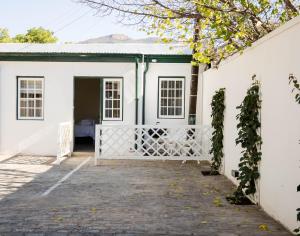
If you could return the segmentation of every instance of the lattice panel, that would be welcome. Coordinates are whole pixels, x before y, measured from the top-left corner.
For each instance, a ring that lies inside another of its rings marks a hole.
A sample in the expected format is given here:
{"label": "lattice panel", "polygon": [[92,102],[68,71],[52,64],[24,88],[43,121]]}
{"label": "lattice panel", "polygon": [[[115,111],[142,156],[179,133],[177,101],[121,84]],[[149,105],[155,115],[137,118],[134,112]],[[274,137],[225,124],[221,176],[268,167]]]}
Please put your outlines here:
{"label": "lattice panel", "polygon": [[97,159],[150,159],[173,160],[206,160],[210,159],[209,151],[210,147],[211,128],[207,126],[177,126],[173,127],[140,125],[141,126],[120,126],[122,125],[106,126],[98,125],[96,128],[96,151],[95,155]]}
{"label": "lattice panel", "polygon": [[59,124],[58,141],[58,148],[57,159],[60,159],[67,155],[69,155],[71,154],[72,142],[73,135],[72,130],[72,123],[70,122],[67,122]]}

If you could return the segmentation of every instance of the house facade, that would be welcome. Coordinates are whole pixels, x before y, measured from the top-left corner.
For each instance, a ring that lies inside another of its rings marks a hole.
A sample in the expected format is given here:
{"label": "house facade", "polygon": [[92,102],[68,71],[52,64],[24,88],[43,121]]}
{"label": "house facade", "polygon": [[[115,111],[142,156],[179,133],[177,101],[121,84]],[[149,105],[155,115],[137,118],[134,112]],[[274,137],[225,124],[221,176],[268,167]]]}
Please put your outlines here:
{"label": "house facade", "polygon": [[151,44],[93,44],[89,45],[71,44],[0,44],[0,153],[7,155],[25,154],[38,155],[57,155],[58,126],[64,122],[72,122],[74,129],[74,148],[76,148],[75,138],[88,136],[94,140],[94,124],[120,124],[128,125],[145,124],[154,125],[158,124],[179,125],[188,125],[188,111],[192,56],[190,51],[176,45],[171,49],[169,45]]}

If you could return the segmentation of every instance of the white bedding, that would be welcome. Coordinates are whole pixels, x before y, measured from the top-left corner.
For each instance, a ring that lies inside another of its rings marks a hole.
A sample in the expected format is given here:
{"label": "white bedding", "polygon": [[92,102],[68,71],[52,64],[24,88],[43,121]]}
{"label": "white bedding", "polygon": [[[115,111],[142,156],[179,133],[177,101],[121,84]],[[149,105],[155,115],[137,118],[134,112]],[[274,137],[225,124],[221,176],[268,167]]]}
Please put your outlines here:
{"label": "white bedding", "polygon": [[95,141],[95,121],[91,120],[83,120],[77,124],[75,124],[75,137],[90,137],[94,139]]}

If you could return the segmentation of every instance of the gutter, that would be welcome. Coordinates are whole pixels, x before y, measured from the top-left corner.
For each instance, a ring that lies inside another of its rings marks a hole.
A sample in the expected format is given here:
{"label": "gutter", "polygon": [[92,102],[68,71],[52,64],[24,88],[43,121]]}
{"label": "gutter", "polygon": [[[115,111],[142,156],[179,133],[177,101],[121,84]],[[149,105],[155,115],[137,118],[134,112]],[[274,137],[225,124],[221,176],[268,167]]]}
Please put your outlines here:
{"label": "gutter", "polygon": [[135,66],[135,124],[138,125],[138,104],[139,100],[138,95],[138,65],[139,59],[140,58],[136,57]]}
{"label": "gutter", "polygon": [[[143,99],[142,114],[142,125],[146,124],[145,123],[145,100],[146,84],[146,79],[147,73],[149,70],[149,61],[147,56],[146,59],[146,67],[143,73]],[[143,54],[143,64],[144,62],[145,57]]]}

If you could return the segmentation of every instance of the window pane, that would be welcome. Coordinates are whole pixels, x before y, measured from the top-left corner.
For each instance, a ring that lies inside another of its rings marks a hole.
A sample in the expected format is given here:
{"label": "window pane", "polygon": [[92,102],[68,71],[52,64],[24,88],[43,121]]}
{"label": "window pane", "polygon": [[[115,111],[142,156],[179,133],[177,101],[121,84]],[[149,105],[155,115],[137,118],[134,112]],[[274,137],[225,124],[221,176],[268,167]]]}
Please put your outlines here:
{"label": "window pane", "polygon": [[28,117],[34,117],[34,109],[28,109]]}
{"label": "window pane", "polygon": [[23,91],[22,91],[20,95],[21,98],[27,98],[27,92]]}
{"label": "window pane", "polygon": [[113,104],[113,108],[120,108],[120,100],[114,100]]}
{"label": "window pane", "polygon": [[161,99],[161,106],[167,106],[167,101],[169,100],[165,99]]}
{"label": "window pane", "polygon": [[168,102],[168,106],[175,106],[175,100],[173,99],[169,99]]}
{"label": "window pane", "polygon": [[42,91],[41,90],[37,90],[35,93],[35,97],[38,98],[42,98]]}
{"label": "window pane", "polygon": [[21,100],[20,103],[20,107],[27,107],[27,100]]}
{"label": "window pane", "polygon": [[120,118],[120,113],[119,109],[114,109],[113,112],[113,118]]}
{"label": "window pane", "polygon": [[176,97],[181,98],[182,96],[182,90],[176,90]]}
{"label": "window pane", "polygon": [[35,81],[33,80],[28,80],[27,85],[28,89],[34,89],[35,88],[34,84],[35,86]]}
{"label": "window pane", "polygon": [[168,94],[167,90],[162,90],[161,93],[161,97],[167,97],[168,95]]}
{"label": "window pane", "polygon": [[111,100],[112,96],[112,92],[110,91],[106,91],[106,98],[110,98]]}
{"label": "window pane", "polygon": [[42,109],[36,109],[36,117],[42,117]]}
{"label": "window pane", "polygon": [[106,108],[112,108],[112,100],[106,100],[105,105]]}
{"label": "window pane", "polygon": [[36,107],[40,108],[41,106],[42,108],[42,100],[36,100]]}
{"label": "window pane", "polygon": [[118,91],[114,91],[113,94],[113,98],[116,99],[120,99],[120,92]]}
{"label": "window pane", "polygon": [[182,81],[176,81],[176,88],[178,89],[182,89]]}
{"label": "window pane", "polygon": [[35,83],[35,88],[38,89],[42,89],[42,81],[40,80],[36,80]]}
{"label": "window pane", "polygon": [[179,115],[177,116],[182,115],[182,108],[176,108],[175,115]]}
{"label": "window pane", "polygon": [[176,99],[176,106],[182,106],[182,99]]}
{"label": "window pane", "polygon": [[169,81],[169,88],[173,89],[174,87],[175,89],[175,81]]}
{"label": "window pane", "polygon": [[22,117],[26,117],[26,109],[25,108],[21,108],[20,111],[20,116]]}
{"label": "window pane", "polygon": [[35,92],[32,90],[28,90],[28,98],[34,98],[35,96]]}
{"label": "window pane", "polygon": [[27,104],[29,108],[34,108],[34,100],[28,100],[28,104]]}
{"label": "window pane", "polygon": [[168,83],[167,81],[162,81],[161,84],[161,88],[167,88],[168,86],[167,87]]}
{"label": "window pane", "polygon": [[175,95],[175,91],[173,90],[169,90],[168,93],[169,98],[170,97],[174,97]]}
{"label": "window pane", "polygon": [[105,117],[108,118],[112,118],[112,110],[105,110]]}
{"label": "window pane", "polygon": [[120,86],[120,82],[114,82],[114,86],[113,87],[115,90],[119,90]]}
{"label": "window pane", "polygon": [[162,107],[161,110],[161,115],[167,115],[167,107]]}
{"label": "window pane", "polygon": [[168,115],[173,116],[174,116],[175,112],[175,108],[168,108]]}
{"label": "window pane", "polygon": [[22,90],[22,88],[27,88],[27,81],[25,80],[21,80],[20,85]]}
{"label": "window pane", "polygon": [[106,88],[105,86],[106,90],[111,90],[112,88],[112,82],[106,82]]}

